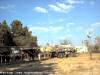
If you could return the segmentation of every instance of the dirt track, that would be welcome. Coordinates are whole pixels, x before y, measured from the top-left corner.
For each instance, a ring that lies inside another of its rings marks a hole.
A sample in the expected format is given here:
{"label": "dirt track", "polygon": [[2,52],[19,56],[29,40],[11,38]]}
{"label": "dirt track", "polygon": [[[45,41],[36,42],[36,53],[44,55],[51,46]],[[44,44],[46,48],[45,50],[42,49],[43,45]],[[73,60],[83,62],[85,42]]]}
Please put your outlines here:
{"label": "dirt track", "polygon": [[27,72],[49,72],[49,74],[47,75],[100,75],[100,54],[93,54],[93,58],[94,59],[90,60],[88,55],[86,54],[82,54],[77,57],[60,58],[56,58],[42,61],[38,62],[40,61],[35,62],[31,62],[20,64],[12,65],[1,67],[0,66],[0,71],[9,71],[20,72],[18,71],[24,72],[22,71]]}

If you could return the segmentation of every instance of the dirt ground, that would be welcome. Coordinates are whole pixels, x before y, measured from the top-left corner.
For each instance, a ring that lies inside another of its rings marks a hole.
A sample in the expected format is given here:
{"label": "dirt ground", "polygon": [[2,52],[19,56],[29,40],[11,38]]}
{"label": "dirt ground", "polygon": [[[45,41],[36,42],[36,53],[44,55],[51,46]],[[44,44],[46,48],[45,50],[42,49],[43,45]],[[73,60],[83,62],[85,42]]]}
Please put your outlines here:
{"label": "dirt ground", "polygon": [[89,59],[89,55],[87,54],[81,54],[76,57],[60,58],[55,58],[41,61],[29,62],[19,64],[11,65],[0,67],[0,71],[3,72],[3,71],[7,71],[11,72],[9,71],[18,72],[46,72],[48,73],[44,75],[100,75],[100,55],[99,53],[95,53],[94,55],[93,53],[93,59],[91,60]]}

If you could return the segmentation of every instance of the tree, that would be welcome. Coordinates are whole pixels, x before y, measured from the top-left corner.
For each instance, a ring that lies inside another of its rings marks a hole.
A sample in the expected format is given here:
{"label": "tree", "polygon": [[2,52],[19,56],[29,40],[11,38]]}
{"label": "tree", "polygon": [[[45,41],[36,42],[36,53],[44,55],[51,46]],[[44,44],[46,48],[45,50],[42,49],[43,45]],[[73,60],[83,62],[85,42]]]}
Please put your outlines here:
{"label": "tree", "polygon": [[10,28],[7,23],[5,19],[0,26],[0,31],[1,39],[3,39],[3,43],[5,46],[9,46],[12,45],[12,39],[10,31]]}
{"label": "tree", "polygon": [[92,55],[93,47],[91,37],[92,39],[91,34],[91,33],[90,31],[87,35],[88,40],[86,40],[86,45],[88,49],[88,54],[89,52],[90,59],[92,59]]}
{"label": "tree", "polygon": [[0,47],[1,45],[6,46],[26,46],[31,47],[29,46],[33,47],[31,46],[37,46],[37,37],[32,35],[32,32],[28,30],[27,26],[23,27],[23,23],[22,25],[21,21],[18,20],[14,20],[11,24],[11,29],[9,26],[6,21],[5,19],[1,24],[0,22],[0,40],[3,44],[0,43]]}
{"label": "tree", "polygon": [[60,40],[60,44],[63,45],[73,44],[71,42],[71,40],[67,39],[62,39],[64,40]]}
{"label": "tree", "polygon": [[13,40],[16,44],[18,46],[28,46],[29,47],[33,45],[33,44],[36,45],[37,45],[37,37],[33,36],[32,35],[30,31],[28,30],[27,26],[25,27],[23,27],[23,23],[22,25],[21,21],[17,20],[14,20],[11,25],[11,29],[13,33]]}
{"label": "tree", "polygon": [[21,21],[17,20],[14,20],[11,24],[11,29],[15,36],[16,34],[16,37],[18,33],[20,36],[19,32],[20,33],[22,29],[22,25]]}
{"label": "tree", "polygon": [[98,36],[94,39],[96,40],[95,45],[95,52],[100,52],[100,36]]}
{"label": "tree", "polygon": [[27,44],[26,40],[25,31],[23,27],[22,26],[22,25],[21,21],[17,20],[14,20],[11,24],[11,31],[13,34],[13,40],[17,46],[25,46],[25,44]]}
{"label": "tree", "polygon": [[95,39],[97,44],[100,45],[100,36],[97,36]]}
{"label": "tree", "polygon": [[9,27],[5,19],[2,23],[2,25],[5,29],[9,29]]}
{"label": "tree", "polygon": [[1,24],[0,27],[1,32],[4,33],[5,33],[10,30],[10,29],[5,19]]}

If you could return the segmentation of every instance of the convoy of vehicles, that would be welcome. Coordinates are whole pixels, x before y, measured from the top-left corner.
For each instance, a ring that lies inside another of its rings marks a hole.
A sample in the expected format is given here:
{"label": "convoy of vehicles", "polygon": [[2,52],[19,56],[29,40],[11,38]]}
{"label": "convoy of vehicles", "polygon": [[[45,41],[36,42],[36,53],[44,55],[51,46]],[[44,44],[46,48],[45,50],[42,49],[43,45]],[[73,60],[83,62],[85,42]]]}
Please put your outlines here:
{"label": "convoy of vehicles", "polygon": [[[26,61],[41,60],[48,59],[57,57],[58,58],[68,57],[71,56],[75,56],[76,52],[75,48],[71,46],[72,47],[58,47],[54,48],[56,47],[50,48],[49,46],[49,50],[50,49],[52,50],[46,51],[45,50],[46,49],[48,48],[45,48],[44,47],[44,51],[42,50],[41,52],[41,48],[35,47],[37,48],[20,48],[14,47],[10,48],[10,51],[7,47],[8,51],[6,52],[10,53],[8,55],[5,51],[3,54],[0,54],[0,63],[10,63],[14,62],[12,63],[17,62]],[[4,48],[0,48],[0,50],[2,49]]]}

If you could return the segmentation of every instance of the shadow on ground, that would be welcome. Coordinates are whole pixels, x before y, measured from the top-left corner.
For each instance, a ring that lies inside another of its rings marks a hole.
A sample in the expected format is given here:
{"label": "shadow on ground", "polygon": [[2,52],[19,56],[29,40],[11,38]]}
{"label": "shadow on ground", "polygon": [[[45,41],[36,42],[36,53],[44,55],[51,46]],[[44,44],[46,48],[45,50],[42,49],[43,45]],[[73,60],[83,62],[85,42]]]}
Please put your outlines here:
{"label": "shadow on ground", "polygon": [[[56,65],[56,63],[42,63],[42,62],[38,61],[35,62],[33,61],[33,62],[27,62],[27,63],[23,63],[23,64],[15,64],[15,65],[9,65],[9,66],[7,66],[4,68],[4,71],[6,71],[6,72],[21,72],[24,73],[24,72],[27,72],[30,73],[30,72],[34,72],[34,73],[43,73],[43,74],[34,74],[34,75],[49,75],[49,74],[54,74],[55,73],[55,65]],[[16,75],[19,75],[19,74],[16,74]],[[20,74],[20,75],[23,75],[23,74]],[[27,75],[26,73],[25,75]],[[31,74],[28,74],[31,75]],[[15,75],[15,74],[14,75]]]}

